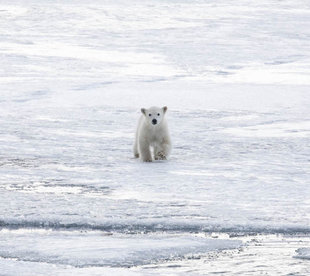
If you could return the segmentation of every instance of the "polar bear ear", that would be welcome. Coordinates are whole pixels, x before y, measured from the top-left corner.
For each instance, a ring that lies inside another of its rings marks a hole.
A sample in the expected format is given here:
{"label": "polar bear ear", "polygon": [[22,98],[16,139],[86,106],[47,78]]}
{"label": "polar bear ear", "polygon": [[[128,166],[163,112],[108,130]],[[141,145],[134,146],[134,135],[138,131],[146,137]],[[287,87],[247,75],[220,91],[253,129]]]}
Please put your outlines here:
{"label": "polar bear ear", "polygon": [[145,108],[141,108],[141,110],[142,114],[146,115],[146,109]]}
{"label": "polar bear ear", "polygon": [[166,113],[167,109],[168,109],[167,106],[165,106],[162,108],[164,113]]}

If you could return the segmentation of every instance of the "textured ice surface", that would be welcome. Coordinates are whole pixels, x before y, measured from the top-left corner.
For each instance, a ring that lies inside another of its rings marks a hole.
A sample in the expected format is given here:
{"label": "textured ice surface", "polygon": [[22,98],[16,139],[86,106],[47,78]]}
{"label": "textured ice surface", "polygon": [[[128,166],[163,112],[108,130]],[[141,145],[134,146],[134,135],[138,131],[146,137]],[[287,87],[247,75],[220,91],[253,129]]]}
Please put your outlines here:
{"label": "textured ice surface", "polygon": [[250,275],[309,275],[310,271],[309,260],[297,258],[292,258],[295,254],[301,243],[309,247],[310,241],[309,237],[273,235],[257,235],[255,236],[240,237],[246,246],[241,250],[209,253],[205,258],[202,258],[193,260],[173,261],[166,263],[162,263],[155,265],[148,265],[142,266],[142,272],[156,271],[160,275],[168,275],[171,273],[177,275],[223,275],[227,276]]}
{"label": "textured ice surface", "polygon": [[[272,102],[267,92],[262,87],[259,95],[270,99],[268,110],[260,111],[260,107],[235,111],[230,103],[247,91],[239,84],[237,93],[234,86],[205,85],[206,93],[197,88],[197,98],[201,96],[207,108],[196,109],[190,103],[186,109],[178,108],[179,98],[168,94],[165,101],[171,108],[168,114],[174,148],[170,161],[144,164],[132,158],[133,135],[139,113],[135,107],[126,107],[122,98],[126,90],[110,84],[103,92],[114,96],[101,99],[99,91],[92,92],[78,91],[65,93],[56,92],[57,96],[31,100],[29,104],[10,103],[3,107],[9,111],[1,116],[1,139],[2,150],[0,158],[1,166],[1,225],[8,227],[80,227],[106,230],[117,229],[121,231],[134,230],[162,230],[255,231],[282,232],[309,231],[310,208],[309,203],[309,119],[307,111],[310,102],[303,88],[294,93],[296,103],[286,102],[291,108],[281,107],[272,111],[272,105],[281,104],[281,100]],[[219,104],[228,106],[222,108],[208,102],[208,96],[212,100],[222,94],[222,101],[218,98]],[[156,97],[164,98],[165,84],[160,84]],[[178,92],[182,99],[191,102],[189,94]],[[145,93],[145,98],[151,101],[152,93]],[[135,93],[142,96],[141,88],[136,88]],[[273,86],[274,93],[279,93],[279,86]],[[144,88],[151,87],[155,88],[156,84],[147,84]],[[229,92],[232,101],[224,97]],[[89,95],[96,97],[95,104]]]}
{"label": "textured ice surface", "polygon": [[2,231],[0,245],[0,254],[2,258],[16,259],[20,261],[35,262],[69,265],[77,267],[102,266],[121,267],[128,267],[165,261],[198,255],[213,251],[228,249],[234,249],[240,247],[241,242],[237,241],[218,239],[209,239],[187,235],[111,235],[100,232],[56,231],[34,230],[27,231],[20,230],[15,231]]}
{"label": "textured ice surface", "polygon": [[[298,233],[309,234],[310,208],[310,116],[309,112],[310,100],[309,88],[310,76],[310,5],[304,1],[231,1],[116,1],[25,1],[14,0],[9,2],[0,1],[0,222],[0,226],[8,231],[40,228],[53,229],[60,241],[78,237],[74,230],[101,230],[124,236],[124,243],[133,248],[134,240],[144,239],[140,236],[130,236],[164,231],[159,243],[164,245],[172,231],[182,234],[184,239],[192,232]],[[135,129],[140,107],[168,105],[168,118],[173,144],[173,151],[169,161],[144,164],[133,158],[132,149]],[[18,275],[17,266],[31,275],[32,262],[2,257],[0,261],[8,275]],[[101,274],[95,269],[70,266],[61,269],[58,264],[54,274]],[[32,232],[25,231],[22,244],[28,244],[35,239]],[[36,262],[38,271],[53,271],[47,263]],[[13,250],[11,254],[18,257],[19,245],[10,240]],[[187,246],[174,250],[182,255],[192,250]],[[156,252],[145,256],[148,261],[157,259],[160,254]],[[39,252],[46,254],[48,261],[53,259],[48,249]],[[308,247],[302,238],[298,248]],[[10,234],[1,232],[0,242]],[[264,254],[261,263],[268,262],[268,254]],[[153,247],[154,239],[144,236]],[[110,242],[115,236],[107,236],[103,239]],[[118,266],[117,273],[125,272]],[[9,250],[7,244],[0,250]],[[72,256],[67,260],[74,263]],[[106,252],[104,246],[100,254]]]}
{"label": "textured ice surface", "polygon": [[306,259],[310,260],[310,248],[298,248],[300,249],[296,250],[297,253],[296,258],[305,259]]}

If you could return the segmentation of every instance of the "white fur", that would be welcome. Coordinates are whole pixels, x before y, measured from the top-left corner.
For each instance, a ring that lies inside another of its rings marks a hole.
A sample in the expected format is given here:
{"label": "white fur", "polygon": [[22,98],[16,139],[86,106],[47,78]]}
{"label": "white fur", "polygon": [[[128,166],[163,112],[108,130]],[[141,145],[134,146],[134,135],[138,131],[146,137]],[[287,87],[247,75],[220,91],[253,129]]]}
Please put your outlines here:
{"label": "white fur", "polygon": [[[154,160],[166,160],[170,153],[171,149],[171,142],[168,129],[168,125],[165,116],[166,110],[167,112],[167,107],[160,108],[156,107],[152,107],[148,109],[141,108],[142,114],[139,121],[136,133],[134,148],[134,155],[137,159],[140,157],[142,161],[147,162],[152,162],[153,159],[152,155],[151,148],[153,148]],[[155,125],[151,122],[155,119],[157,122]]]}

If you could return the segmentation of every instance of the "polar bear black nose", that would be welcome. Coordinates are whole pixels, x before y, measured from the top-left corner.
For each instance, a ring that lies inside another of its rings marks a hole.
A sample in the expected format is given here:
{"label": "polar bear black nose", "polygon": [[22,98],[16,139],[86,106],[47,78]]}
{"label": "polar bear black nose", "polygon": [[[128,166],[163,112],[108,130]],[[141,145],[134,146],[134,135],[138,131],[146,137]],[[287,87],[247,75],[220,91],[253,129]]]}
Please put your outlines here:
{"label": "polar bear black nose", "polygon": [[153,125],[157,124],[157,120],[155,119],[153,119],[152,122]]}

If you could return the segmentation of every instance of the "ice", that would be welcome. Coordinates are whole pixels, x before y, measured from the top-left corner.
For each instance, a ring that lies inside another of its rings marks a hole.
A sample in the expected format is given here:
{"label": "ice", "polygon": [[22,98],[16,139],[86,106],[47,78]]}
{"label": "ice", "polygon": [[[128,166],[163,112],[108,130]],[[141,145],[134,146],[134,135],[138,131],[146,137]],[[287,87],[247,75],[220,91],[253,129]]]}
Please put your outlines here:
{"label": "ice", "polygon": [[310,260],[310,248],[300,248],[296,250],[297,253],[296,258],[304,259],[309,260]]}
{"label": "ice", "polygon": [[[310,139],[310,82],[310,21],[309,2],[288,0],[280,1],[266,0],[258,2],[243,0],[236,3],[228,0],[218,1],[123,1],[25,1],[13,0],[9,2],[0,1],[0,163],[0,240],[1,244],[0,267],[6,269],[5,275],[19,275],[21,270],[33,276],[31,268],[35,260],[36,272],[45,275],[93,275],[139,273],[143,263],[157,262],[158,266],[148,269],[148,273],[157,275],[160,265],[171,264],[170,253],[180,257],[178,273],[207,273],[204,256],[196,271],[190,258],[185,261],[187,254],[218,252],[215,266],[221,263],[224,248],[236,248],[230,235],[281,235],[276,244],[289,245],[287,236],[301,235],[300,243],[284,253],[295,262],[295,248],[308,248],[310,209]],[[135,130],[141,107],[155,106],[168,106],[168,119],[173,145],[171,159],[146,165],[133,157],[132,150]],[[267,246],[253,257],[256,264],[263,263],[267,268],[262,273],[280,275],[273,271]],[[290,271],[296,274],[305,273],[302,259]],[[213,232],[229,236],[217,241],[203,236]],[[70,238],[77,245],[90,247],[85,251],[69,246]],[[241,275],[228,261],[227,273]],[[113,242],[124,255],[118,254],[107,245]],[[33,246],[33,252],[28,257],[24,250]],[[120,256],[131,269],[121,267]],[[242,248],[250,248],[248,244],[242,242]],[[140,251],[136,257],[130,253]]]}
{"label": "ice", "polygon": [[237,136],[258,137],[293,137],[310,138],[310,121],[304,121],[298,122],[284,123],[274,122],[254,126],[250,126],[239,128],[228,128],[224,130],[225,133],[234,134]]}
{"label": "ice", "polygon": [[100,232],[59,231],[31,230],[18,230],[16,231],[2,231],[1,235],[0,250],[0,254],[2,258],[16,259],[20,261],[49,263],[67,265],[78,267],[100,266],[121,267],[128,267],[153,263],[188,257],[198,256],[213,251],[239,248],[242,242],[220,239],[210,239],[186,235],[116,235],[118,234],[111,235]]}

